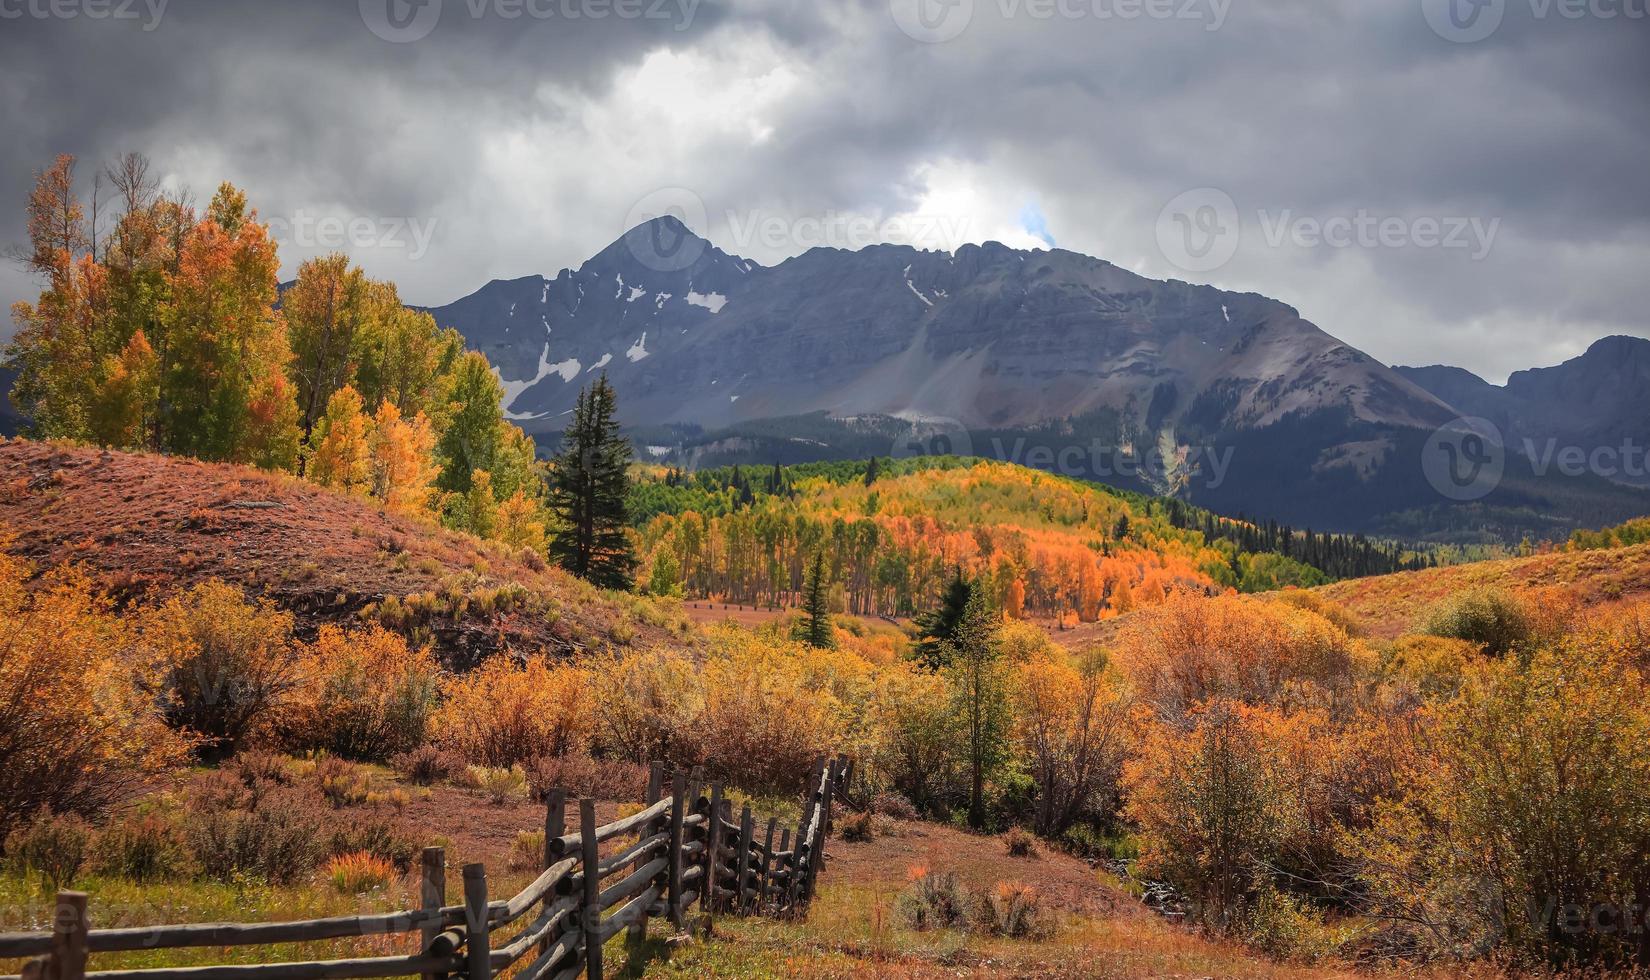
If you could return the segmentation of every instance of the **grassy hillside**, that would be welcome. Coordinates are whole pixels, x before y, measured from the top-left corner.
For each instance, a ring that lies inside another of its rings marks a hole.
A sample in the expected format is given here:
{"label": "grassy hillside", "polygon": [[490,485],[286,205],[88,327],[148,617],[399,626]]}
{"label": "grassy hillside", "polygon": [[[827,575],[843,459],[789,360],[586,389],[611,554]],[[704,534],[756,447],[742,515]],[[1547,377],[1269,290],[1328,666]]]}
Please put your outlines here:
{"label": "grassy hillside", "polygon": [[650,646],[674,637],[647,603],[608,596],[545,564],[540,557],[387,513],[362,499],[328,491],[294,478],[248,468],[160,456],[77,448],[18,439],[0,442],[0,535],[10,538],[5,548],[43,568],[71,561],[85,565],[118,601],[166,593],[216,577],[299,614],[300,628],[311,632],[322,623],[375,618],[417,640],[427,640],[448,665],[467,666],[496,651],[570,653],[616,645]]}
{"label": "grassy hillside", "polygon": [[1517,593],[1559,587],[1573,594],[1584,605],[1606,604],[1650,594],[1650,543],[1618,548],[1567,551],[1445,567],[1334,583],[1316,590],[1320,595],[1348,609],[1372,635],[1391,639],[1417,623],[1433,606],[1449,597],[1478,588],[1493,587]]}

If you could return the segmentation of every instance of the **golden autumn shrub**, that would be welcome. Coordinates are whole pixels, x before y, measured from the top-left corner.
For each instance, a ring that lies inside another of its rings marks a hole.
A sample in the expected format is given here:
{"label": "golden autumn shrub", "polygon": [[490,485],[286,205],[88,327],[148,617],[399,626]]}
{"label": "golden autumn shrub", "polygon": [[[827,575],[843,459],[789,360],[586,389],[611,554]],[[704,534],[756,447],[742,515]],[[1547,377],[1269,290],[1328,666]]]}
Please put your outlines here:
{"label": "golden autumn shrub", "polygon": [[1014,736],[1020,756],[1035,785],[1034,827],[1039,835],[1056,837],[1081,820],[1109,819],[1118,804],[1122,764],[1129,749],[1129,699],[1114,679],[1107,675],[1104,658],[1091,654],[1073,665],[1062,651],[1030,658],[1018,666],[1014,689]]}
{"label": "golden autumn shrub", "polygon": [[1269,600],[1312,612],[1331,622],[1354,637],[1361,635],[1362,630],[1355,616],[1344,607],[1323,597],[1315,592],[1303,589],[1291,588],[1268,595]]}
{"label": "golden autumn shrub", "polygon": [[344,758],[383,761],[422,745],[439,697],[440,670],[427,648],[411,648],[403,637],[376,626],[347,631],[331,625],[321,627],[317,640],[304,651],[303,680],[282,720],[282,741],[290,750],[321,749]]}
{"label": "golden autumn shrub", "polygon": [[1421,633],[1472,643],[1492,657],[1501,657],[1530,641],[1536,633],[1538,615],[1530,602],[1503,589],[1473,589],[1458,596],[1451,596],[1428,610]]}
{"label": "golden autumn shrub", "polygon": [[553,662],[539,655],[518,664],[506,655],[494,655],[472,672],[452,678],[447,687],[445,700],[433,718],[432,734],[436,743],[478,765],[506,768],[527,763],[540,756],[559,755],[589,748],[593,721],[592,672],[578,665]]}
{"label": "golden autumn shrub", "polygon": [[1406,772],[1399,794],[1381,806],[1374,825],[1352,842],[1377,913],[1417,925],[1419,938],[1450,954],[1478,953],[1504,943],[1536,959],[1618,960],[1643,952],[1644,934],[1629,929],[1625,920],[1650,900],[1650,688],[1634,662],[1634,652],[1593,646],[1582,640],[1482,664],[1470,671],[1458,697],[1433,709],[1427,734],[1428,754]]}
{"label": "golden autumn shrub", "polygon": [[200,736],[209,750],[227,753],[276,726],[304,679],[301,655],[293,636],[293,617],[266,600],[249,601],[239,589],[214,579],[171,598],[139,616],[143,643],[165,668],[163,695],[167,717],[175,727]]}
{"label": "golden autumn shrub", "polygon": [[1483,658],[1481,647],[1469,641],[1423,634],[1411,634],[1398,638],[1382,654],[1382,671],[1391,679],[1412,685],[1425,698],[1446,698],[1452,696],[1459,688],[1471,666]]}
{"label": "golden autumn shrub", "polygon": [[1592,610],[1579,620],[1563,641],[1573,649],[1589,651],[1636,667],[1643,674],[1650,673],[1650,600],[1641,599]]}
{"label": "golden autumn shrub", "polygon": [[688,655],[676,650],[646,650],[588,661],[596,744],[604,753],[639,763],[655,761],[690,762],[696,757],[697,741],[692,725],[703,710],[703,691],[698,674],[699,666]]}
{"label": "golden autumn shrub", "polygon": [[876,737],[866,758],[871,764],[871,774],[907,800],[921,813],[935,813],[960,797],[962,757],[960,724],[949,708],[950,690],[942,676],[911,668],[896,666],[879,673],[870,705],[870,728]]}
{"label": "golden autumn shrub", "polygon": [[1219,698],[1251,704],[1280,704],[1291,690],[1307,685],[1329,693],[1347,690],[1357,676],[1373,668],[1373,656],[1340,627],[1314,612],[1256,598],[1231,595],[1209,598],[1178,595],[1135,616],[1119,640],[1119,664],[1143,700],[1163,719],[1179,719],[1195,705]]}
{"label": "golden autumn shrub", "polygon": [[834,724],[834,699],[825,685],[809,682],[800,650],[750,641],[707,657],[703,669],[704,711],[696,725],[703,762],[712,778],[720,778],[756,794],[801,791],[814,760],[835,750],[839,731]]}
{"label": "golden autumn shrub", "polygon": [[1241,930],[1249,904],[1269,885],[1268,868],[1275,862],[1292,830],[1294,814],[1273,755],[1267,730],[1282,719],[1272,709],[1219,700],[1190,712],[1185,726],[1152,725],[1139,753],[1124,768],[1129,799],[1126,811],[1142,831],[1141,863],[1146,873],[1169,881],[1191,898],[1200,922],[1220,931]]}
{"label": "golden autumn shrub", "polygon": [[57,813],[95,816],[140,790],[147,780],[187,760],[188,741],[168,726],[160,705],[149,692],[159,687],[165,674],[81,571],[67,567],[49,573],[31,589],[24,588],[29,566],[17,559],[0,553],[0,760],[0,837],[9,832],[44,806]]}

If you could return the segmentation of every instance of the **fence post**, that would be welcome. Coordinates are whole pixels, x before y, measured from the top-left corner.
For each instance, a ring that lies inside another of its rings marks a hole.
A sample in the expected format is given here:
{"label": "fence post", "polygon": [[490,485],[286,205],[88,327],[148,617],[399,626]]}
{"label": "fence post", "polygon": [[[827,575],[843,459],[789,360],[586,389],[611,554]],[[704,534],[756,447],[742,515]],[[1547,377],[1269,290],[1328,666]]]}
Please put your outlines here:
{"label": "fence post", "polygon": [[553,862],[552,841],[564,836],[566,831],[566,790],[559,788],[550,788],[546,794],[546,809],[544,827],[545,836],[543,862],[543,868],[547,869]]}
{"label": "fence post", "polygon": [[[774,886],[774,899],[776,912],[782,913],[787,909],[786,892],[790,878],[786,876],[785,882]],[[782,831],[779,847],[780,854],[791,851],[791,829],[787,826]],[[775,861],[775,870],[779,873],[786,873],[786,862]],[[794,854],[789,854],[787,860],[794,862]]]}
{"label": "fence post", "polygon": [[[553,787],[546,791],[546,807],[544,825],[544,844],[542,862],[542,869],[547,870],[555,861],[552,850],[553,842],[565,835],[566,815],[566,790]],[[555,937],[547,933],[539,944],[540,954],[547,952]],[[544,904],[547,908],[554,896],[545,897]]]}
{"label": "fence post", "polygon": [[690,772],[689,777],[689,810],[693,812],[697,811],[698,802],[704,786],[704,770],[702,766],[694,766]]}
{"label": "fence post", "polygon": [[767,825],[761,866],[757,879],[757,886],[754,910],[759,915],[766,903],[773,863],[773,853],[777,823],[777,817],[770,817]]}
{"label": "fence post", "polygon": [[[445,905],[446,889],[446,868],[444,847],[426,847],[421,854],[421,908],[427,918],[421,928],[421,950],[428,954],[432,941],[443,931],[439,909]],[[425,973],[422,980],[437,980],[440,975],[433,973]]]}
{"label": "fence post", "polygon": [[818,832],[810,856],[810,864],[807,881],[807,899],[811,902],[814,894],[817,875],[824,862],[825,841],[828,835],[830,823],[832,802],[838,768],[838,762],[834,760],[828,764],[823,783],[823,792],[819,810],[817,824]]}
{"label": "fence post", "polygon": [[585,933],[586,969],[590,980],[599,980],[603,975],[603,945],[600,933],[602,911],[599,904],[600,880],[595,801],[587,797],[580,799],[580,827],[582,850],[583,882],[583,897],[581,923]]}
{"label": "fence post", "polygon": [[485,865],[480,863],[464,865],[463,872],[467,931],[466,946],[466,980],[490,980],[490,951],[488,893]]}
{"label": "fence post", "polygon": [[[651,807],[661,799],[664,770],[661,762],[653,762],[650,766],[649,779],[644,799],[644,806]],[[647,930],[648,911],[644,908],[628,929],[627,942],[640,942],[645,941]],[[658,832],[659,822],[656,818],[638,829],[638,842],[651,838]],[[640,855],[635,861],[634,870],[639,871],[647,862],[647,855]]]}
{"label": "fence post", "polygon": [[53,980],[84,980],[86,970],[88,921],[87,914],[88,897],[86,893],[74,891],[58,891],[56,899],[50,968]]}
{"label": "fence post", "polygon": [[684,810],[687,806],[688,778],[685,774],[677,773],[672,780],[672,795],[667,862],[667,916],[675,927],[680,928],[683,921],[681,905],[681,889]]}
{"label": "fence post", "polygon": [[746,913],[747,904],[746,887],[750,878],[749,865],[751,857],[751,838],[753,834],[754,822],[751,807],[747,804],[743,807],[740,823],[740,836],[737,857],[737,869],[735,891],[733,906],[735,912],[742,915]]}
{"label": "fence post", "polygon": [[[705,870],[699,904],[708,913],[714,913],[716,906],[717,877],[723,828],[722,811],[723,786],[720,782],[712,784],[705,852]],[[708,919],[705,931],[709,931]]]}

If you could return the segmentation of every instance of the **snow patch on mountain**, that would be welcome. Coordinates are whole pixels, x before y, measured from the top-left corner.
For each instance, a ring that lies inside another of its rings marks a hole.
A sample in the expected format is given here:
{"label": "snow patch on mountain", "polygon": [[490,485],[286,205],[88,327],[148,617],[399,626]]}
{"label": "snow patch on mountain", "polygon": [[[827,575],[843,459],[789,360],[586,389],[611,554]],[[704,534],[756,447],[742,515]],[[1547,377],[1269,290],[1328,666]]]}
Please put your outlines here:
{"label": "snow patch on mountain", "polygon": [[717,293],[702,294],[694,291],[690,288],[685,299],[689,304],[707,309],[713,314],[719,313],[727,301],[726,297]]}
{"label": "snow patch on mountain", "polygon": [[564,382],[570,382],[579,375],[581,368],[580,361],[576,358],[570,358],[550,366],[550,370],[559,374]]}
{"label": "snow patch on mountain", "polygon": [[506,381],[499,373],[497,367],[492,368],[499,380],[504,393],[501,404],[507,417],[517,420],[537,419],[542,415],[531,413],[518,414],[512,411],[513,404],[523,393],[556,371],[559,367],[549,362],[550,346],[547,341],[540,356],[536,374],[531,380]]}
{"label": "snow patch on mountain", "polygon": [[632,362],[637,362],[649,356],[650,352],[646,350],[645,343],[647,334],[644,330],[640,339],[631,346],[626,352],[626,358]]}

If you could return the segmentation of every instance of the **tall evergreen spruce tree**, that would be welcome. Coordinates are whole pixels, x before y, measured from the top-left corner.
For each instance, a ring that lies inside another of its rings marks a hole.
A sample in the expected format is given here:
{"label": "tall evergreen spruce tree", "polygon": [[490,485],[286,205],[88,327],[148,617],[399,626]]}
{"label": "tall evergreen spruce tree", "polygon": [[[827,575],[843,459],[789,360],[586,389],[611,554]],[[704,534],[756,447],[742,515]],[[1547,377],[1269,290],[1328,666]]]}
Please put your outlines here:
{"label": "tall evergreen spruce tree", "polygon": [[627,530],[626,502],[629,489],[630,444],[619,434],[613,390],[604,373],[591,388],[581,391],[572,420],[563,435],[562,447],[554,461],[549,482],[548,506],[560,519],[562,528],[549,545],[549,556],[564,569],[603,588],[630,589],[636,562]]}
{"label": "tall evergreen spruce tree", "polygon": [[834,639],[829,614],[825,575],[825,558],[823,548],[815,552],[805,583],[804,596],[804,618],[802,639],[810,646],[823,649],[833,647]]}
{"label": "tall evergreen spruce tree", "polygon": [[1001,618],[983,588],[973,588],[970,593],[952,639],[945,642],[947,669],[952,695],[952,707],[966,742],[964,749],[970,776],[968,824],[976,830],[985,828],[987,817],[984,790],[986,781],[995,777],[1007,760],[1012,713],[1009,697],[1009,678],[998,639]]}
{"label": "tall evergreen spruce tree", "polygon": [[918,637],[915,658],[927,669],[937,671],[949,665],[950,643],[957,638],[957,631],[963,620],[965,609],[976,588],[963,574],[959,565],[942,598],[939,606],[917,617]]}

